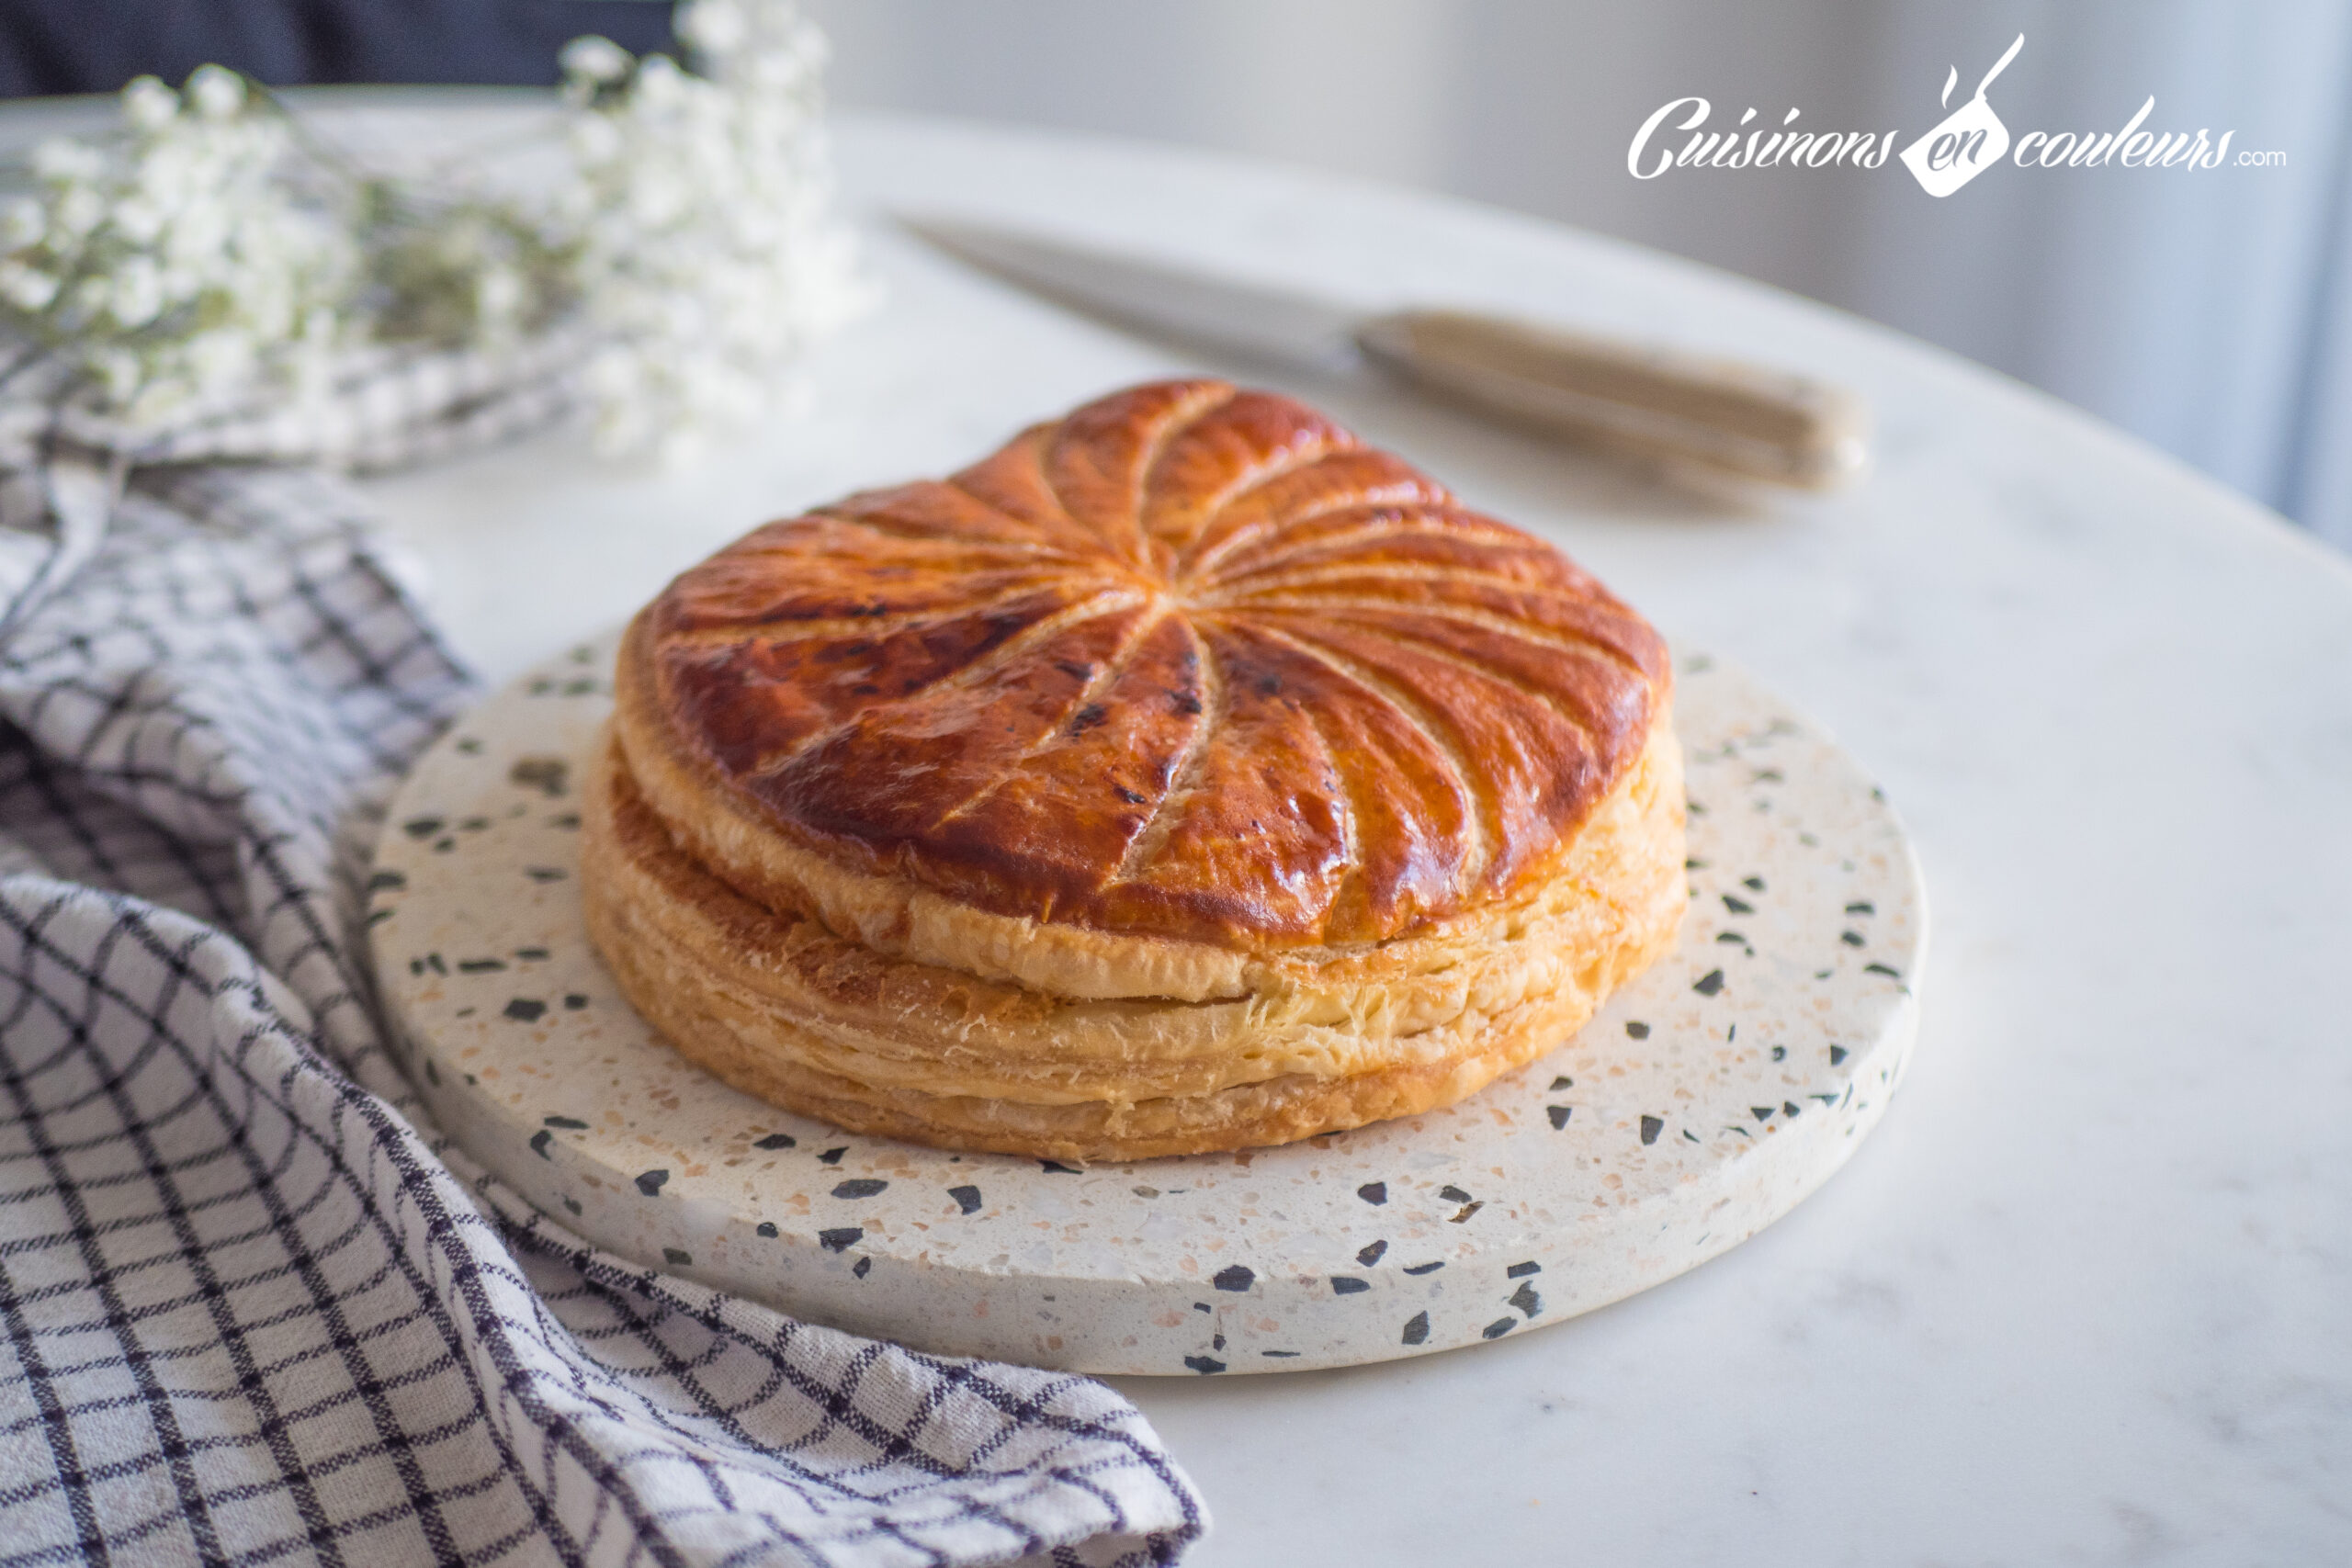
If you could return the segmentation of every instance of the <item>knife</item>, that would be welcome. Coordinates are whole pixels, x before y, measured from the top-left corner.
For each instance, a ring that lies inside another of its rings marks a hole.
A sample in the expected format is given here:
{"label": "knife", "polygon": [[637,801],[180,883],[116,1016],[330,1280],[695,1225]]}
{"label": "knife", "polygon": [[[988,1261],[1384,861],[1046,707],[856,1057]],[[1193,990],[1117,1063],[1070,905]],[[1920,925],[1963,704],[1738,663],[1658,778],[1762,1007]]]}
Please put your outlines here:
{"label": "knife", "polygon": [[1867,462],[1868,416],[1860,400],[1840,388],[1729,359],[1625,342],[1500,314],[1440,308],[1408,308],[1367,315],[1329,300],[1053,238],[934,216],[899,216],[900,226],[962,262],[1054,301],[1148,335],[1319,372],[1346,374],[1367,363],[1440,398],[1509,423],[1647,464],[1809,491],[1834,490],[1858,476]]}

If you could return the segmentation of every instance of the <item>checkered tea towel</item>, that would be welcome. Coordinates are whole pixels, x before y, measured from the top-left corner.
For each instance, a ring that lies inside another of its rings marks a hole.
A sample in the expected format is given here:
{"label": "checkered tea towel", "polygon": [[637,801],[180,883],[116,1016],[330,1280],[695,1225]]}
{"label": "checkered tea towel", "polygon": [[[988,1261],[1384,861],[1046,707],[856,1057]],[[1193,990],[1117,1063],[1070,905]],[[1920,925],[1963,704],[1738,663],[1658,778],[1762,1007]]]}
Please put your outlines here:
{"label": "checkered tea towel", "polygon": [[[921,1355],[806,1324],[599,1252],[527,1208],[439,1138],[383,1047],[359,951],[360,889],[377,821],[400,771],[469,697],[469,679],[420,617],[338,483],[311,469],[210,464],[202,440],[180,441],[166,466],[53,421],[20,422],[0,470],[0,1564],[74,1562],[1169,1563],[1204,1529],[1201,1505],[1136,1410],[1090,1379]],[[440,400],[431,381],[379,388],[349,451],[432,450],[490,403]],[[294,438],[220,450],[288,457]]]}

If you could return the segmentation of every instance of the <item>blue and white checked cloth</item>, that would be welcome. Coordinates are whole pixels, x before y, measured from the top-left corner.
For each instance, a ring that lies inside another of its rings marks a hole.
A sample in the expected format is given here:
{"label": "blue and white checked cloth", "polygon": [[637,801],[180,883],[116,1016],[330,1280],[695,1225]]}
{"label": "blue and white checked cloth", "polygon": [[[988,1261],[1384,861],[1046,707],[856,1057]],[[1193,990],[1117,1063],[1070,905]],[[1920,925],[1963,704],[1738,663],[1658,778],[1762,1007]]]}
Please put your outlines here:
{"label": "blue and white checked cloth", "polygon": [[914,1564],[1171,1562],[1205,1527],[1199,1500],[1137,1412],[1102,1385],[1074,1376],[930,1357],[808,1325],[600,1253],[530,1210],[442,1141],[382,1046],[357,940],[368,850],[391,783],[469,696],[469,680],[419,615],[339,483],[312,469],[223,464],[219,457],[397,461],[492,437],[560,412],[556,392],[473,387],[425,361],[387,367],[328,438],[248,421],[138,451],[50,420],[0,429],[0,1562]]}

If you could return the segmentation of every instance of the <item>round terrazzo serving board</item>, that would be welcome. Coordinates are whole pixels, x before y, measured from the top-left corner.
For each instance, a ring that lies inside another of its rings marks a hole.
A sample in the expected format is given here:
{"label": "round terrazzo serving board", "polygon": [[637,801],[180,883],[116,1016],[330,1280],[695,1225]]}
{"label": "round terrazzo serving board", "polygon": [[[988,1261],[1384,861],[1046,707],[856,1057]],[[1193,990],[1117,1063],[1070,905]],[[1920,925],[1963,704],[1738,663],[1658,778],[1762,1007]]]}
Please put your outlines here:
{"label": "round terrazzo serving board", "polygon": [[584,934],[575,878],[582,758],[609,705],[610,640],[570,650],[485,702],[427,753],[400,792],[378,852],[368,920],[382,991],[411,1072],[445,1129],[537,1206],[612,1251],[837,1325],[934,1350],[1102,1373],[1261,1372],[1360,1363],[1478,1343],[1563,1320],[1682,1274],[1785,1214],[1837,1169],[1886,1108],[1912,1043],[1927,918],[1916,860],[1894,813],[1852,761],[1751,679],[1699,657],[1680,662],[1676,720],[1687,750],[1692,901],[1679,945],[1555,1053],[1448,1110],[1271,1150],[1089,1167],[944,1151],[842,1132],[737,1092],[671,1052],[620,997]]}

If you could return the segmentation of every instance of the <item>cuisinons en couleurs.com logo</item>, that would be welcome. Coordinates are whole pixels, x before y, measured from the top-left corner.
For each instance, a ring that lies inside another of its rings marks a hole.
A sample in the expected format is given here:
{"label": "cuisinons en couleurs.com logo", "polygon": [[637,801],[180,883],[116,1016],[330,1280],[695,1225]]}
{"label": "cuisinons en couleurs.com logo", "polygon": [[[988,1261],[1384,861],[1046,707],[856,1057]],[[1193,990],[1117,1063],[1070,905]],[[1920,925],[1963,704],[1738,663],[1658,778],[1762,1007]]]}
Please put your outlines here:
{"label": "cuisinons en couleurs.com logo", "polygon": [[[2020,33],[1984,73],[1972,96],[1954,110],[1951,101],[1961,78],[1956,65],[1948,72],[1939,107],[1949,111],[1939,124],[1903,145],[1902,130],[1820,131],[1798,125],[1803,110],[1791,107],[1777,126],[1754,126],[1758,111],[1750,107],[1729,130],[1709,128],[1713,106],[1696,95],[1670,100],[1653,112],[1636,131],[1627,152],[1627,169],[1636,179],[1652,180],[1677,170],[1880,169],[1896,154],[1925,192],[1939,199],[1954,193],[2005,159],[2018,168],[2156,168],[2215,169],[2233,161],[2235,166],[2284,166],[2285,152],[2228,151],[2235,131],[2155,132],[2142,128],[2156,107],[2153,94],[2116,130],[2030,130],[2015,139],[1989,100],[1987,92],[2021,52],[2027,39]],[[1670,143],[1674,132],[1687,133],[1679,149]]]}

